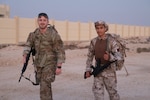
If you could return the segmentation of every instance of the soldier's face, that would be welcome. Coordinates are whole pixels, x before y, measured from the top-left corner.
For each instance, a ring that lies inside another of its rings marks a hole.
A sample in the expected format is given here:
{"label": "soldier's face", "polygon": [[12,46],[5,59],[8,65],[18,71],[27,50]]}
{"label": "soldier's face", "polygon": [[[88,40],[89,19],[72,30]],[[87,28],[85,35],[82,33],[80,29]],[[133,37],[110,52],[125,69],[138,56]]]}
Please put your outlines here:
{"label": "soldier's face", "polygon": [[100,37],[103,36],[105,34],[106,28],[105,29],[104,25],[99,25],[95,27],[96,31],[99,37],[100,35]]}
{"label": "soldier's face", "polygon": [[47,28],[48,22],[49,24],[48,19],[43,16],[42,15],[39,19],[38,17],[38,22],[39,28],[43,29]]}

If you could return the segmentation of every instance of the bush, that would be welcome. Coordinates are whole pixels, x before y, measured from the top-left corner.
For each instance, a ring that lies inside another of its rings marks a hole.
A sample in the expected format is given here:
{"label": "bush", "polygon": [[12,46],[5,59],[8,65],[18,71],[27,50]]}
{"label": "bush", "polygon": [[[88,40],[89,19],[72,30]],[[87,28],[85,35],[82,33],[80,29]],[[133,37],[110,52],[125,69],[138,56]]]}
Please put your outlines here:
{"label": "bush", "polygon": [[146,52],[150,52],[150,48],[137,48],[137,53]]}

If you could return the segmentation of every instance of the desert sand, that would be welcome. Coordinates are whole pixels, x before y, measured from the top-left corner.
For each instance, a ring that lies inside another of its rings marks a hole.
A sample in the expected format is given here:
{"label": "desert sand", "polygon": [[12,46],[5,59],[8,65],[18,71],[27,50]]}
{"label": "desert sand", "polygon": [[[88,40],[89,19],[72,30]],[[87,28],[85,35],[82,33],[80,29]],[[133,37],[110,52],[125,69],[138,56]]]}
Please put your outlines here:
{"label": "desert sand", "polygon": [[[85,65],[87,52],[87,48],[83,48],[85,49],[72,49],[74,50],[67,49],[66,52],[66,62],[63,64],[62,69],[62,74],[57,76],[55,82],[52,83],[53,96],[54,100],[94,100],[93,94],[92,92],[93,76],[87,79],[84,79],[83,76],[85,69]],[[125,62],[125,67],[126,67],[129,74],[128,76],[124,68],[120,71],[117,71],[118,85],[118,91],[122,100],[150,100],[150,52],[146,52],[136,53],[136,49],[138,46],[141,47],[150,47],[150,44],[128,44],[129,51],[127,51],[127,56]],[[0,100],[40,100],[39,93],[39,86],[34,86],[28,81],[23,78],[22,78],[20,83],[18,82],[21,72],[23,64],[22,63],[22,55],[23,47],[21,46],[13,45],[0,49]],[[34,82],[34,68],[32,64],[32,60],[31,59],[29,65],[24,75],[28,77],[30,77]],[[105,90],[105,100],[109,100],[107,92]]]}

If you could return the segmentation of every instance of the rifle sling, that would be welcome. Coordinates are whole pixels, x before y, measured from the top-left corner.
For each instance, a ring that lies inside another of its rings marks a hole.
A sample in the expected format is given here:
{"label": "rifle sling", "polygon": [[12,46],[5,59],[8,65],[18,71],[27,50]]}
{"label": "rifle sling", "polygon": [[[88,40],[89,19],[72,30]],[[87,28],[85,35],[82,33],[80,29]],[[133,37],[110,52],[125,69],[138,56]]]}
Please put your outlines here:
{"label": "rifle sling", "polygon": [[29,78],[24,76],[23,74],[22,77],[29,81],[34,85],[40,85],[37,83],[33,82],[30,78],[29,76]]}

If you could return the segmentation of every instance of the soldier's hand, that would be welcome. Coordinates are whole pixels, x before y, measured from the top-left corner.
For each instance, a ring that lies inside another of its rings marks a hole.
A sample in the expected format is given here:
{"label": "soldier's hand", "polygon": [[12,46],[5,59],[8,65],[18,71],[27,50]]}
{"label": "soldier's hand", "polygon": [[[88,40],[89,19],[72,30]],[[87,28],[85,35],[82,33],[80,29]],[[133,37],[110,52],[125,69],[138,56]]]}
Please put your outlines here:
{"label": "soldier's hand", "polygon": [[87,71],[85,75],[87,79],[88,78],[91,76],[91,72],[89,71]]}
{"label": "soldier's hand", "polygon": [[61,74],[61,67],[57,67],[56,70],[55,74],[56,72],[56,76],[57,75]]}
{"label": "soldier's hand", "polygon": [[109,60],[110,56],[108,52],[106,51],[104,55],[104,59],[107,60]]}

